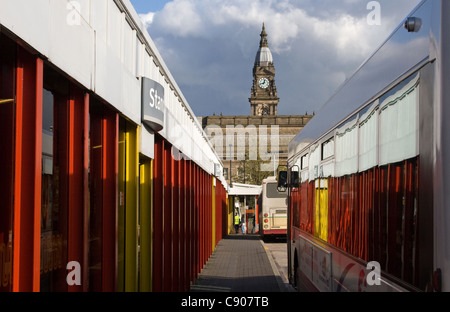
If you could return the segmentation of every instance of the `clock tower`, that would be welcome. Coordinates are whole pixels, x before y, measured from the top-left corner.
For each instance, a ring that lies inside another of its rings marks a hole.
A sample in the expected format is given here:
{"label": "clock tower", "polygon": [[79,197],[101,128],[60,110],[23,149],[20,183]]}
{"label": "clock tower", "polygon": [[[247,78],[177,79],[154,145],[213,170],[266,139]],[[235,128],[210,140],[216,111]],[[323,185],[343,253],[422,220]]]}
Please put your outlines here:
{"label": "clock tower", "polygon": [[251,96],[249,99],[251,106],[251,116],[277,116],[277,107],[279,100],[275,83],[275,68],[273,62],[273,57],[268,45],[267,35],[264,23],[262,28],[260,46],[256,56],[253,71],[253,85],[251,91]]}

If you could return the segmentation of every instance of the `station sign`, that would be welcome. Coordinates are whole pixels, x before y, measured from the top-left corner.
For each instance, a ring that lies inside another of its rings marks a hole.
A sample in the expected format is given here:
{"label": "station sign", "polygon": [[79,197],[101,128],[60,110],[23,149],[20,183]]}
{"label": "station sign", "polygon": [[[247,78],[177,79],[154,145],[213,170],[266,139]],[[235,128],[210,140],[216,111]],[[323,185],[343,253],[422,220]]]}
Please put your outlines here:
{"label": "station sign", "polygon": [[161,131],[164,127],[164,113],[165,107],[164,94],[165,96],[164,88],[162,85],[155,81],[145,77],[142,77],[142,122],[156,132]]}

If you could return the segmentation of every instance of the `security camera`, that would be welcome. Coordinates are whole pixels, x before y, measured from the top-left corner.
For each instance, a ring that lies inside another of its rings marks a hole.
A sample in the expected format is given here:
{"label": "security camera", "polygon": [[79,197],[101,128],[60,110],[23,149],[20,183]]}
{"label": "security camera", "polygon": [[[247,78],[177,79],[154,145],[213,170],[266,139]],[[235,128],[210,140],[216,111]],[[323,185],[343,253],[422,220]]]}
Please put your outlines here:
{"label": "security camera", "polygon": [[422,25],[422,21],[420,18],[414,17],[408,17],[405,22],[404,26],[408,31],[409,32],[417,32],[421,29]]}

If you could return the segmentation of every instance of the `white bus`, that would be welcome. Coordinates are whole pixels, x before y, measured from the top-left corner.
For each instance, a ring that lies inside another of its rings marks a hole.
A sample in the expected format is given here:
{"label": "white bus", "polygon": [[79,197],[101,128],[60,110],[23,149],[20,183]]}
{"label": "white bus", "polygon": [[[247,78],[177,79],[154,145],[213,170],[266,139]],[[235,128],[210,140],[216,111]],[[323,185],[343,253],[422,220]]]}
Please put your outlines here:
{"label": "white bus", "polygon": [[290,282],[300,290],[345,292],[343,291],[450,291],[450,216],[449,212],[450,202],[450,29],[450,0],[427,0],[420,3],[392,34],[323,107],[289,145],[288,172],[297,171],[300,179],[295,184],[284,181],[279,185],[287,185],[289,196],[288,260]]}
{"label": "white bus", "polygon": [[286,236],[287,230],[287,191],[280,192],[277,187],[277,182],[276,177],[270,177],[264,180],[263,180],[261,193],[258,199],[258,209],[259,231],[262,238],[266,238],[270,236],[274,237],[277,236]]}

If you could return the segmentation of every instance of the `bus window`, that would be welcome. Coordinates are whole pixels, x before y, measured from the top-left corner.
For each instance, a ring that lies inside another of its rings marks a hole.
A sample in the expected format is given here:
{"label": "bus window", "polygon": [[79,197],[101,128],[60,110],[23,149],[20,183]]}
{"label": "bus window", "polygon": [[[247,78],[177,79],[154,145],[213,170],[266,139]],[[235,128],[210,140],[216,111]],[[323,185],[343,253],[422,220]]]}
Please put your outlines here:
{"label": "bus window", "polygon": [[279,192],[277,183],[268,183],[267,186],[267,198],[285,198],[287,193],[285,192],[287,191],[281,192]]}

